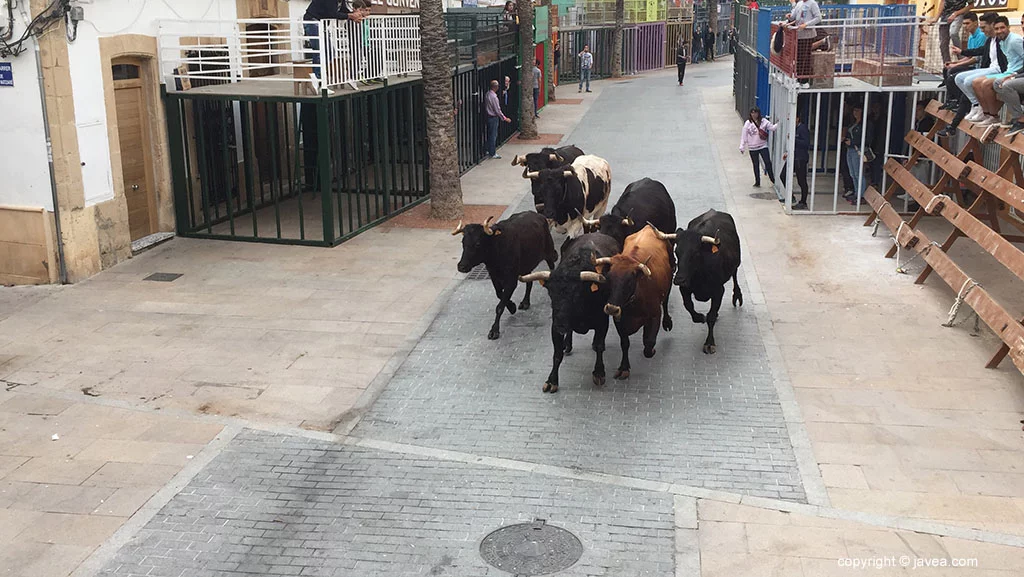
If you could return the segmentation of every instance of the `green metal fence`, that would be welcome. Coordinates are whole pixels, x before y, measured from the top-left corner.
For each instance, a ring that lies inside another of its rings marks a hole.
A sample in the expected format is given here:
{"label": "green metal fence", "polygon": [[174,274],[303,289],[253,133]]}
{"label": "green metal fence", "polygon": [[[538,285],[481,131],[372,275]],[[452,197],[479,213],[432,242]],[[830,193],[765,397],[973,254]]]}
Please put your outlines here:
{"label": "green metal fence", "polygon": [[422,84],[418,79],[333,97],[264,97],[215,94],[165,93],[178,234],[182,236],[324,246],[333,246],[426,199],[429,193]]}

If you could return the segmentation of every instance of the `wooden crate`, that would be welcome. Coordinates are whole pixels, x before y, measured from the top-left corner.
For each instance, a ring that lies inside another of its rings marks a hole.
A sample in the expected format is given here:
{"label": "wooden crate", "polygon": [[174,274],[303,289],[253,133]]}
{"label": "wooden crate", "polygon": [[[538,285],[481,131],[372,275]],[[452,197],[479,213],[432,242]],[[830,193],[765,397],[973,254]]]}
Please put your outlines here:
{"label": "wooden crate", "polygon": [[835,61],[835,52],[825,52],[815,51],[811,53],[812,74],[811,83],[811,88],[834,88]]}
{"label": "wooden crate", "polygon": [[869,59],[855,59],[852,68],[852,76],[870,84],[880,87],[887,86],[908,86],[912,84],[913,76],[913,65],[908,58],[892,58],[886,60],[884,65],[877,60]]}

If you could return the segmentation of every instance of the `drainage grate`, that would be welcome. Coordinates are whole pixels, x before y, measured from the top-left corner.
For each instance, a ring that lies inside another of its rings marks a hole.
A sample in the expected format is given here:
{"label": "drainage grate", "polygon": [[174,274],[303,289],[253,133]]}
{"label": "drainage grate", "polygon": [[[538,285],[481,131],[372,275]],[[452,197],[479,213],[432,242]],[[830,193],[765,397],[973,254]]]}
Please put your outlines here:
{"label": "drainage grate", "polygon": [[154,273],[143,279],[143,280],[147,281],[164,282],[172,282],[177,279],[183,275],[179,273]]}
{"label": "drainage grate", "polygon": [[773,192],[759,192],[749,194],[750,197],[754,199],[765,200],[777,200],[778,196]]}
{"label": "drainage grate", "polygon": [[506,526],[491,533],[482,540],[480,547],[480,554],[487,563],[501,570],[520,576],[534,576],[551,574],[569,568],[579,560],[583,552],[583,547],[579,539],[567,530],[546,524],[545,519],[537,519],[533,522]]}
{"label": "drainage grate", "polygon": [[465,280],[489,280],[489,274],[484,264],[480,264],[472,269],[467,275]]}

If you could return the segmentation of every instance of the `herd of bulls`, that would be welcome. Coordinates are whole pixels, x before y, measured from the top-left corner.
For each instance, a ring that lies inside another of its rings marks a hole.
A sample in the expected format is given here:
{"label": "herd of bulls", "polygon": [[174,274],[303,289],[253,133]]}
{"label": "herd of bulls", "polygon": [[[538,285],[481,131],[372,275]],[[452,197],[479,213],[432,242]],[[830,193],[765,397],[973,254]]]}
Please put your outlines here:
{"label": "herd of bulls", "polygon": [[[702,352],[715,353],[714,328],[728,279],[733,281],[732,305],[743,305],[736,277],[741,255],[740,244],[732,216],[712,209],[690,221],[685,230],[677,227],[674,202],[663,184],[646,177],[628,186],[609,214],[604,214],[612,187],[609,163],[572,145],[516,157],[511,164],[523,166],[523,177],[530,179],[537,212],[521,212],[494,224],[490,218],[482,224],[459,225],[451,234],[462,235],[463,252],[457,269],[464,274],[483,262],[499,300],[488,339],[500,337],[500,319],[505,309],[514,314],[518,309],[511,297],[521,281],[527,288],[518,310],[529,310],[533,282],[538,282],[549,292],[552,308],[551,337],[554,349],[552,369],[542,389],[546,392],[558,391],[560,363],[573,350],[573,333],[595,332],[592,347],[597,355],[592,378],[596,386],[605,384],[604,349],[611,316],[619,333],[622,359],[614,378],[625,379],[630,376],[629,337],[643,329],[644,357],[653,358],[659,329],[669,331],[674,327],[667,307],[672,283],[679,287],[685,307],[694,323],[707,323],[708,333]],[[557,254],[551,234],[552,229],[568,237]],[[695,312],[693,299],[712,304],[706,315]],[[533,272],[543,260],[550,270]]]}

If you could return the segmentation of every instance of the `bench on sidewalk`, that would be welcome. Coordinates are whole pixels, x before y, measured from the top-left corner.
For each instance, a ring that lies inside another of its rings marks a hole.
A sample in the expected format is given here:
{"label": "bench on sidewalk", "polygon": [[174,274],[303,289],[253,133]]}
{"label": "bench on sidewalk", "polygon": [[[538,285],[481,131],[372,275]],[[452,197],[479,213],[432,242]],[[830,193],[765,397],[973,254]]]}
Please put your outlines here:
{"label": "bench on sidewalk", "polygon": [[[925,261],[926,266],[915,282],[921,284],[935,271],[957,294],[946,326],[951,326],[961,304],[967,303],[1004,343],[986,366],[994,369],[1007,356],[1024,373],[1024,318],[1016,319],[957,264],[947,252],[961,236],[971,239],[1020,280],[1024,281],[1024,252],[1013,243],[1024,243],[1024,235],[1004,233],[1002,223],[1006,222],[1024,232],[1024,222],[1016,214],[1024,215],[1024,174],[1021,169],[1024,139],[1019,143],[1004,134],[1004,130],[977,126],[966,121],[958,126],[970,138],[959,154],[954,154],[933,141],[937,129],[952,121],[953,113],[938,110],[939,104],[932,100],[926,111],[938,120],[927,136],[912,130],[905,139],[913,151],[905,165],[892,158],[885,163],[885,170],[892,182],[883,195],[871,186],[864,195],[873,210],[864,226],[871,225],[877,219],[891,231],[894,244],[885,257],[897,256],[900,249],[911,249]],[[934,242],[917,228],[923,216],[941,216],[954,227],[943,243]],[[936,185],[929,186],[919,181],[911,170],[921,158],[931,160],[943,173]],[[905,190],[920,206],[909,221],[904,221],[890,203],[899,189]],[[973,160],[982,159],[986,142],[1000,146],[1000,167],[994,173]],[[968,207],[962,191],[964,186],[978,195]]]}

